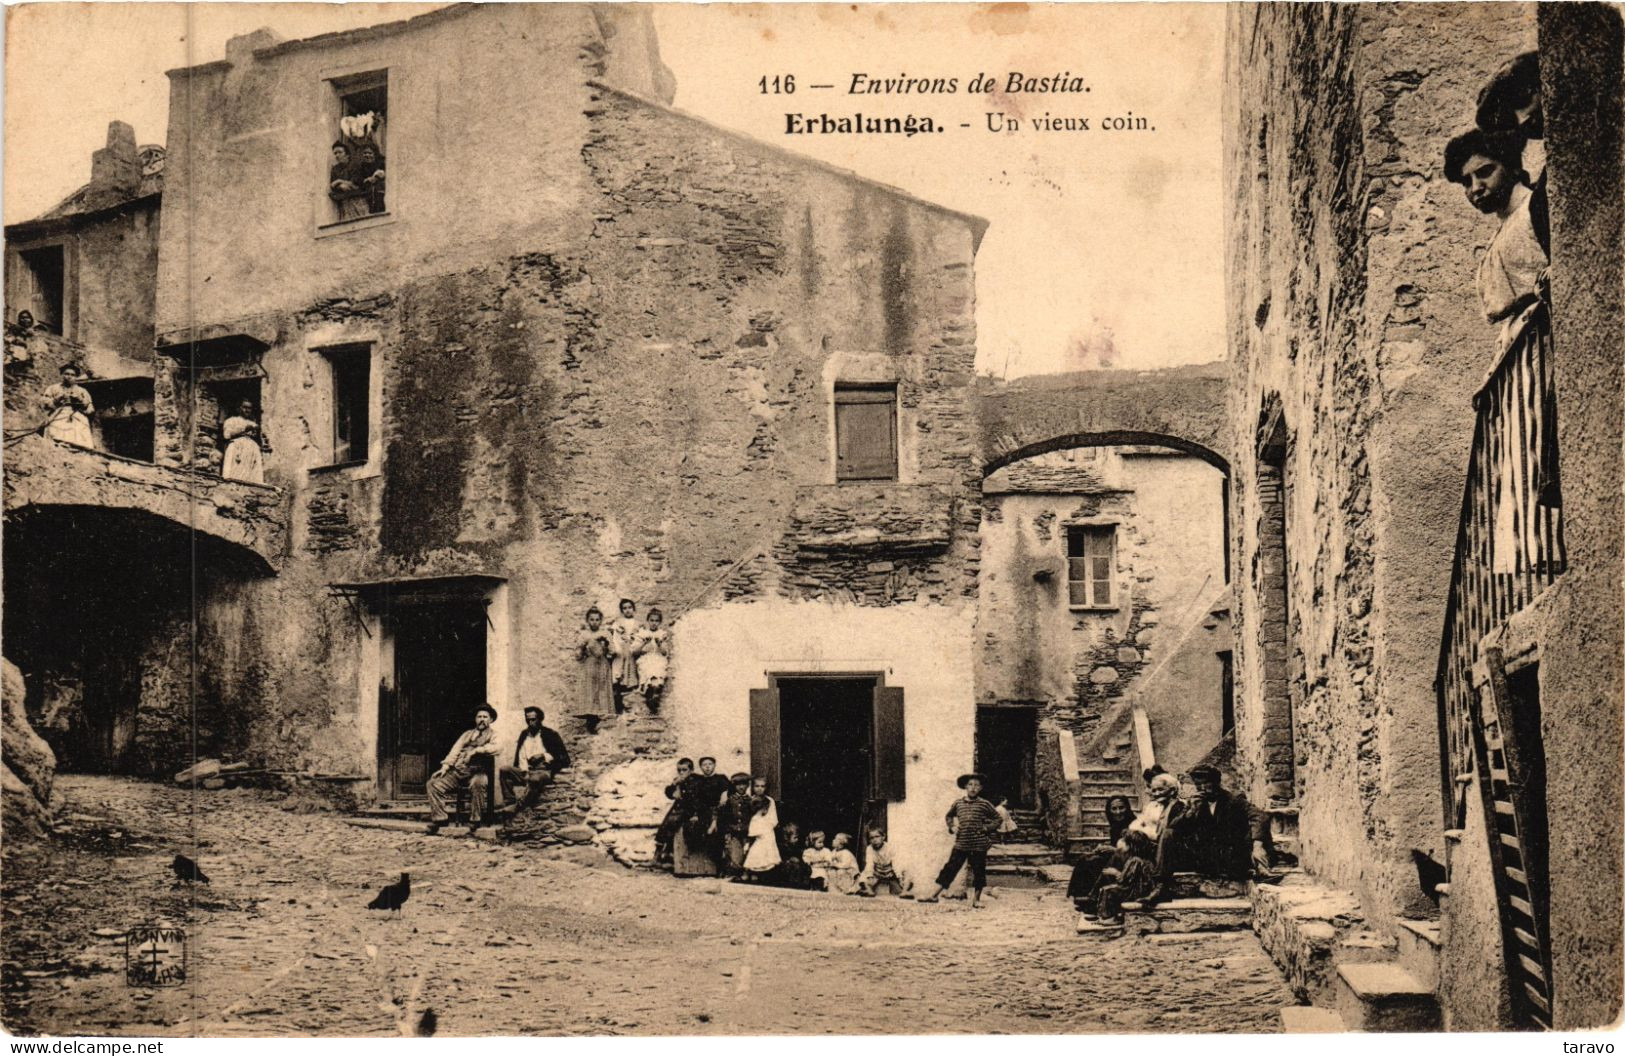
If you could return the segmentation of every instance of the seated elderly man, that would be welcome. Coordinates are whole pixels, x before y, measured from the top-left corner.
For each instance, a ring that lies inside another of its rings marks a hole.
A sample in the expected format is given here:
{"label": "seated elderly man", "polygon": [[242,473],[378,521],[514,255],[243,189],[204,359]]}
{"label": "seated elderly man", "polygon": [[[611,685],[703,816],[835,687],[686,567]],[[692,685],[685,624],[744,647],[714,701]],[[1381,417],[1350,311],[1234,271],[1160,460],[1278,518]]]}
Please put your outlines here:
{"label": "seated elderly man", "polygon": [[1268,816],[1250,803],[1244,795],[1223,788],[1220,772],[1212,766],[1200,765],[1189,772],[1196,791],[1186,809],[1171,821],[1168,837],[1168,865],[1171,871],[1193,872],[1209,877],[1243,880],[1254,874],[1265,874],[1270,870],[1272,853]]}

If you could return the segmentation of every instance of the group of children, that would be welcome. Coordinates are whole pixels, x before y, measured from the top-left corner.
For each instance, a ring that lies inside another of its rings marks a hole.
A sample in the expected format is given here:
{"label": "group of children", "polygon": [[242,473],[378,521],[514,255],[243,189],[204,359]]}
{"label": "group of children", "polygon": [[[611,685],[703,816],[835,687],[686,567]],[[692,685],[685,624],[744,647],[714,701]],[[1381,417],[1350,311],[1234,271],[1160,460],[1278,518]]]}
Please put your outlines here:
{"label": "group of children", "polygon": [[576,645],[576,657],[580,665],[580,679],[575,714],[584,721],[588,733],[595,733],[601,720],[628,711],[627,697],[634,692],[640,694],[650,715],[658,714],[668,678],[671,633],[659,608],[650,608],[645,622],[638,620],[636,602],[624,598],[619,601],[619,618],[606,624],[602,612],[596,606],[588,609]]}
{"label": "group of children", "polygon": [[861,868],[851,848],[851,836],[845,833],[837,833],[826,850],[824,832],[816,831],[808,835],[808,847],[802,851],[801,858],[808,868],[813,889],[873,898],[883,887],[899,897],[912,898],[912,890],[895,865],[884,832],[878,829],[871,829],[868,835],[868,849],[865,862]]}

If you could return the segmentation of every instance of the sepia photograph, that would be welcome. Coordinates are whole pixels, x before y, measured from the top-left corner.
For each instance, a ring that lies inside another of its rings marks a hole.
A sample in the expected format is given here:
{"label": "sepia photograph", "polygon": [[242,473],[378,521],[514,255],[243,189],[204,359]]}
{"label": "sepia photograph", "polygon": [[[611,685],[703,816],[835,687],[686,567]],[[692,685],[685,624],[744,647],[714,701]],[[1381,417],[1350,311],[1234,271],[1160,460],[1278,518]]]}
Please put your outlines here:
{"label": "sepia photograph", "polygon": [[16,1038],[192,1039],[847,1036],[1403,1034],[1614,1031],[1625,973],[1625,19],[1602,3],[38,3],[5,9],[0,1029]]}

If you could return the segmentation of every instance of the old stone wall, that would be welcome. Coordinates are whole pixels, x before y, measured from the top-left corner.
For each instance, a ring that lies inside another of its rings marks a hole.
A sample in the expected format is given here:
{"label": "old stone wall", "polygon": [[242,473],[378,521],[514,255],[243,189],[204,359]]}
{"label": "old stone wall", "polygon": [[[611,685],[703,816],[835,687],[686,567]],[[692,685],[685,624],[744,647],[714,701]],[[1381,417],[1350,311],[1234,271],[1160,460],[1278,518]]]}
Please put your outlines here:
{"label": "old stone wall", "polygon": [[[1127,720],[1113,706],[1129,701],[1148,708],[1160,760],[1169,768],[1192,764],[1219,740],[1221,668],[1217,653],[1229,643],[1209,614],[1223,590],[1223,474],[1199,459],[1160,449],[1107,447],[1037,456],[997,471],[984,482],[981,574],[978,605],[977,701],[982,704],[1039,702],[1045,726],[1073,732],[1081,749],[1101,734],[1117,733],[1100,727],[1112,715],[1120,728]],[[1067,525],[1072,523],[1115,524],[1114,606],[1105,612],[1077,609],[1068,604]],[[1181,650],[1189,634],[1203,644]]]}
{"label": "old stone wall", "polygon": [[[1375,924],[1424,909],[1408,854],[1413,846],[1442,856],[1434,672],[1473,414],[1469,398],[1490,361],[1494,336],[1480,316],[1473,284],[1477,255],[1495,230],[1439,172],[1445,140],[1471,118],[1478,85],[1501,63],[1532,42],[1532,11],[1519,5],[1280,7],[1235,8],[1227,43],[1225,175],[1231,206],[1227,233],[1234,467],[1238,763],[1252,794],[1297,799],[1305,866],[1358,894]],[[1266,502],[1274,486],[1259,449],[1274,415],[1280,419],[1281,511]],[[1286,774],[1283,738],[1269,732],[1271,699],[1291,708],[1291,768]],[[1285,605],[1273,612],[1266,601],[1276,564],[1284,564]]]}

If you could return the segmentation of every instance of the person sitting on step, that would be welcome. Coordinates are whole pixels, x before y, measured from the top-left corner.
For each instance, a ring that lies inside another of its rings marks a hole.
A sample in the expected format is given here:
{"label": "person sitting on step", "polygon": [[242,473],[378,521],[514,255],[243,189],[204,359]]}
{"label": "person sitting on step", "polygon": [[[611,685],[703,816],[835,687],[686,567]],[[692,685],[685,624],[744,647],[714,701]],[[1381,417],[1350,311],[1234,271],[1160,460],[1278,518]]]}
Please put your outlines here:
{"label": "person sitting on step", "polygon": [[1168,862],[1171,871],[1192,872],[1208,877],[1243,881],[1252,876],[1271,876],[1272,850],[1268,816],[1250,803],[1244,795],[1224,789],[1219,771],[1210,765],[1199,765],[1189,772],[1196,791],[1187,809],[1170,822]]}

